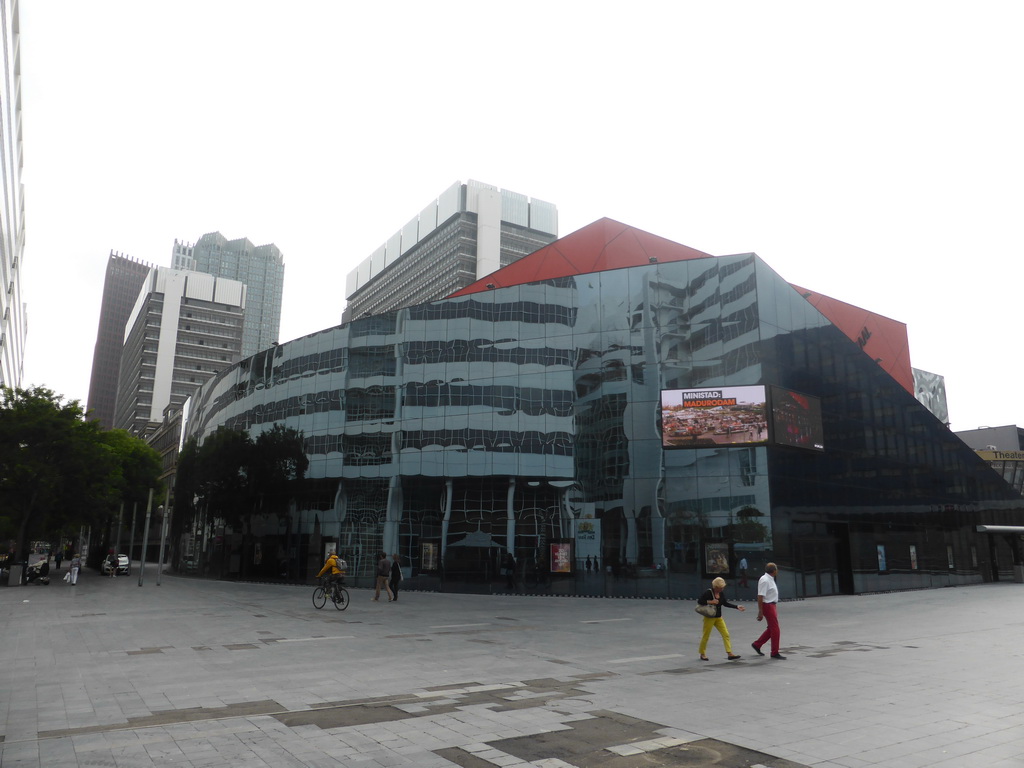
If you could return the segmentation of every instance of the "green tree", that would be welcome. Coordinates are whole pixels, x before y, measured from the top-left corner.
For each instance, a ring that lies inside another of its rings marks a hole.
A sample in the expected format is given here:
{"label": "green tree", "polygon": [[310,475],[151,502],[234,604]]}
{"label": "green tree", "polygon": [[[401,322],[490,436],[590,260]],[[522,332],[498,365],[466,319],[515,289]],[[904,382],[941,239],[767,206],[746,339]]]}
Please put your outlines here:
{"label": "green tree", "polygon": [[[204,527],[200,520],[210,521],[216,519],[242,535],[243,551],[248,553],[253,517],[262,514],[287,515],[290,502],[299,495],[309,462],[304,449],[304,438],[300,431],[279,424],[252,440],[247,432],[222,428],[207,437],[201,445],[191,438],[185,445],[178,459],[175,490],[176,507],[180,514],[175,516],[176,535],[181,535],[187,524],[194,533]],[[244,573],[248,563],[244,556],[241,564]]]}
{"label": "green tree", "polygon": [[[154,490],[154,498],[159,499],[163,497],[163,485],[159,478],[162,471],[162,462],[158,452],[144,441],[131,435],[125,430],[115,429],[99,433],[99,439],[114,456],[116,464],[113,480],[116,490],[117,499],[115,504],[107,510],[109,516],[114,515],[118,504],[124,504],[126,514],[131,515],[136,508],[141,509],[147,501],[150,489]],[[105,525],[103,529],[104,535],[110,530],[111,525]],[[104,551],[109,542],[102,542],[101,551]],[[130,525],[130,517],[123,522]]]}
{"label": "green tree", "polygon": [[88,422],[78,401],[67,401],[47,388],[35,387],[29,390],[4,388],[0,393],[0,529],[5,537],[16,539],[18,556],[26,555],[26,543],[31,540],[48,538],[52,532],[70,524],[89,524],[98,520],[118,495],[119,470],[117,453],[101,440],[98,422]]}
{"label": "green tree", "polygon": [[281,513],[287,508],[289,501],[297,495],[310,461],[305,453],[303,436],[301,431],[278,424],[271,429],[260,433],[255,440],[251,453],[249,472],[251,483],[250,491],[256,505],[253,511]]}
{"label": "green tree", "polygon": [[240,527],[250,508],[250,462],[253,444],[247,432],[237,431],[222,427],[207,437],[198,450],[198,487],[199,495],[215,515],[234,528]]}

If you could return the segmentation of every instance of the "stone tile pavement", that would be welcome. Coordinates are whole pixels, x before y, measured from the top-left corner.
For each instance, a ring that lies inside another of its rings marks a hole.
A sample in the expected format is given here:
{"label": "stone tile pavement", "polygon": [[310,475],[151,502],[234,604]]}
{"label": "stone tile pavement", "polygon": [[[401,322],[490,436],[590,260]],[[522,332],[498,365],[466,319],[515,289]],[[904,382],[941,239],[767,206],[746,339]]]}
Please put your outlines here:
{"label": "stone tile pavement", "polygon": [[1006,584],[788,602],[779,606],[785,662],[756,657],[748,645],[761,631],[753,610],[725,614],[740,661],[728,662],[716,632],[709,646],[710,663],[697,660],[700,620],[689,601],[463,595],[403,592],[398,603],[371,602],[366,590],[354,590],[348,611],[313,608],[310,587],[222,583],[163,576],[159,587],[149,566],[141,588],[136,575],[108,580],[86,570],[78,584],[0,588],[0,766],[111,766],[116,768],[246,766],[414,766],[418,768],[630,768],[642,766],[963,768],[1024,766],[1024,585]]}

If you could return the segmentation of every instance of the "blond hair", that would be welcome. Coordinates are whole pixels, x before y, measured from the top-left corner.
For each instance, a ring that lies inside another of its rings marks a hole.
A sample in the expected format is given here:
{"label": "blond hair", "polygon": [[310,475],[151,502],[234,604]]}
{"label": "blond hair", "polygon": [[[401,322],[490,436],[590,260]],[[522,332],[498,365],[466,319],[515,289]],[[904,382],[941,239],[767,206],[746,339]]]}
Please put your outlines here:
{"label": "blond hair", "polygon": [[712,582],[712,588],[725,589],[726,583],[724,579],[720,577],[716,577]]}

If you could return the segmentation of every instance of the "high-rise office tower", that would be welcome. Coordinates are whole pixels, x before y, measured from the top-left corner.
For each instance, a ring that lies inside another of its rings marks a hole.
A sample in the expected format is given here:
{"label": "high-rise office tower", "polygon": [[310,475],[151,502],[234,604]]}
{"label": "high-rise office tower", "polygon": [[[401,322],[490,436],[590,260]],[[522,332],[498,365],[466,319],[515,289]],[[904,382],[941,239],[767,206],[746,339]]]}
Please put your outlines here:
{"label": "high-rise office tower", "polygon": [[22,382],[27,325],[26,310],[21,297],[21,274],[23,266],[24,228],[24,209],[21,177],[22,159],[20,36],[17,1],[0,0],[0,32],[2,36],[3,82],[0,86],[0,184],[2,191],[0,202],[0,343],[0,387],[20,387]]}
{"label": "high-rise office tower", "polygon": [[205,382],[240,359],[242,328],[246,289],[243,283],[202,273],[156,267],[148,272],[124,330],[124,343],[120,366],[114,425],[144,439],[157,429],[167,406],[179,406]]}
{"label": "high-rise office tower", "polygon": [[255,246],[246,238],[229,241],[218,232],[203,235],[193,246],[175,240],[172,268],[191,270],[239,281],[246,285],[246,308],[242,334],[242,358],[248,357],[278,342],[283,292],[284,269],[283,254],[274,244]]}
{"label": "high-rise office tower", "polygon": [[87,405],[90,418],[99,420],[104,429],[113,428],[118,382],[118,375],[124,339],[125,326],[152,265],[111,251],[107,264],[99,322],[95,346]]}
{"label": "high-rise office tower", "polygon": [[342,317],[343,322],[363,316],[442,298],[554,241],[557,237],[557,211],[554,205],[471,180],[464,184],[456,182],[348,275],[346,287],[347,304]]}

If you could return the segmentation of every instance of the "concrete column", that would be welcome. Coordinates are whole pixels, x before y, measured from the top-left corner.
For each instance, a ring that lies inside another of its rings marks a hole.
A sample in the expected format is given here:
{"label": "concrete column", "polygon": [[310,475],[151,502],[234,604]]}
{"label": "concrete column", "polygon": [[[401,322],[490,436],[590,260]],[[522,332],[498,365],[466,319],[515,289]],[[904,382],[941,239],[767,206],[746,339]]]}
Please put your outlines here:
{"label": "concrete column", "polygon": [[453,493],[453,479],[447,479],[445,483],[445,494],[443,516],[441,530],[441,560],[443,564],[446,551],[448,531],[452,507]]}
{"label": "concrete column", "polygon": [[507,498],[506,511],[507,515],[506,532],[506,551],[514,555],[515,553],[515,544],[516,522],[514,503],[514,496],[516,484],[515,477],[509,479],[509,484],[507,494]]}

